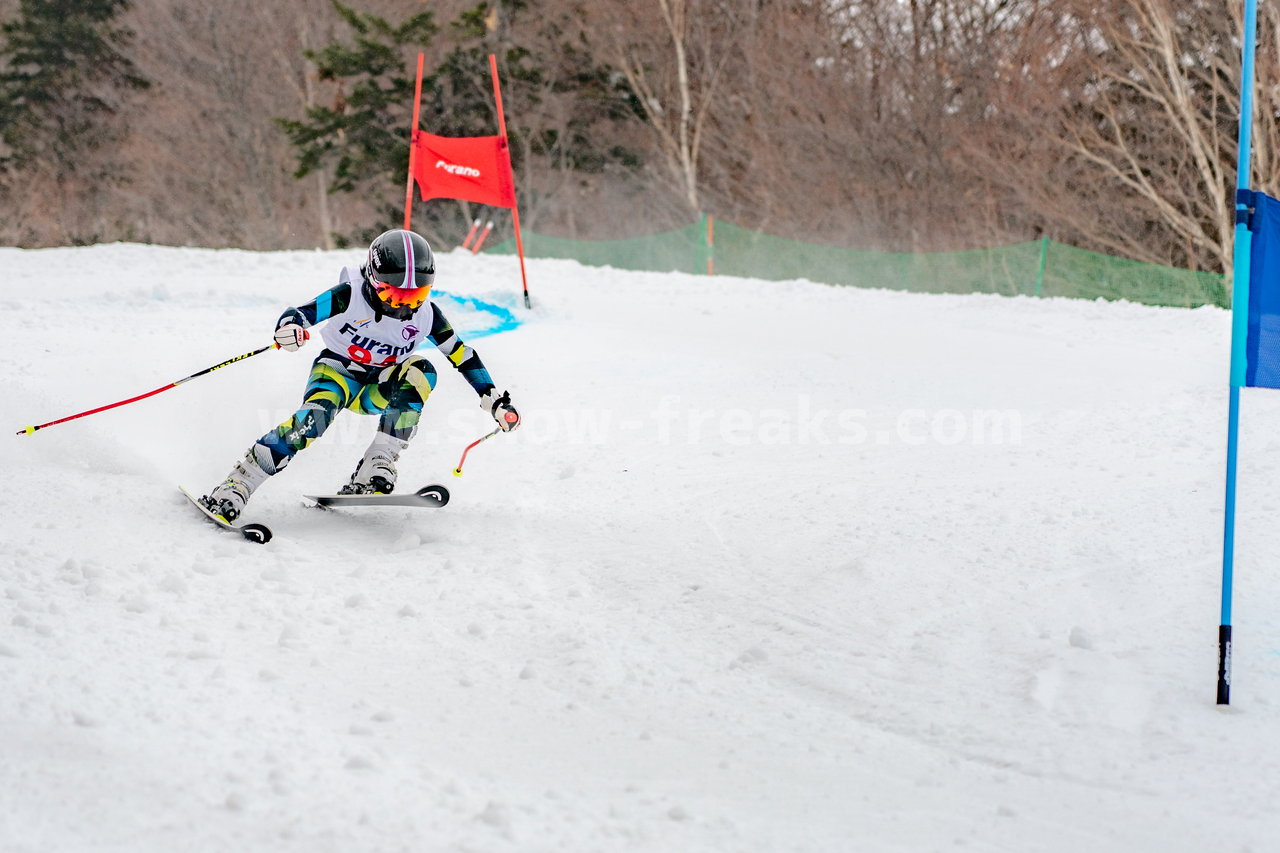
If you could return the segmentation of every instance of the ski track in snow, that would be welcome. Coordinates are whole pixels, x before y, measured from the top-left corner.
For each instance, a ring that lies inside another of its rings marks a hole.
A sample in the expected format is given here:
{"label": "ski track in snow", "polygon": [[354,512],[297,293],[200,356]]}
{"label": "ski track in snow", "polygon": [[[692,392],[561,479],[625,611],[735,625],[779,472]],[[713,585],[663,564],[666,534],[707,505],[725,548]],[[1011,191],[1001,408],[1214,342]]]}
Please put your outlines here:
{"label": "ski track in snow", "polygon": [[[454,498],[444,510],[317,511],[299,497],[344,483],[375,423],[350,413],[257,494],[245,517],[272,525],[276,539],[259,547],[204,523],[175,489],[208,490],[255,438],[295,409],[315,344],[299,353],[267,353],[129,406],[0,443],[8,485],[0,499],[0,851],[936,851],[1263,851],[1275,849],[1280,771],[1280,583],[1268,558],[1277,552],[1280,397],[1249,391],[1243,406],[1233,707],[1214,708],[1229,320],[1227,311],[985,296],[940,296],[597,269],[560,261],[529,261],[533,312],[519,308],[515,259],[442,253],[440,287],[510,308],[526,325],[476,342],[498,385],[510,389],[526,425],[475,448],[461,480],[448,476],[463,446],[491,428],[462,378],[428,350],[441,375],[418,438],[401,460],[402,487],[445,482]],[[266,342],[278,312],[327,288],[360,253],[215,251],[118,244],[70,249],[0,251],[9,282],[0,297],[10,330],[0,351],[2,418],[11,431],[147,391]],[[461,330],[489,321],[443,303]]]}

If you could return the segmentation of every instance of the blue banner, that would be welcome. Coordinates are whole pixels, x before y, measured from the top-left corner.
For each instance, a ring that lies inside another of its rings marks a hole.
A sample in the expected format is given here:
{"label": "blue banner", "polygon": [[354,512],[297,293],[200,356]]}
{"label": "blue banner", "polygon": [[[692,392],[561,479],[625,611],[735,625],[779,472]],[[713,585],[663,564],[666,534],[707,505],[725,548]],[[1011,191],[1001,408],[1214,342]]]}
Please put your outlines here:
{"label": "blue banner", "polygon": [[1247,361],[1245,383],[1247,387],[1280,388],[1280,202],[1260,192],[1249,192],[1243,203],[1252,208],[1249,220],[1249,229],[1252,233],[1248,293],[1248,329],[1246,347]]}

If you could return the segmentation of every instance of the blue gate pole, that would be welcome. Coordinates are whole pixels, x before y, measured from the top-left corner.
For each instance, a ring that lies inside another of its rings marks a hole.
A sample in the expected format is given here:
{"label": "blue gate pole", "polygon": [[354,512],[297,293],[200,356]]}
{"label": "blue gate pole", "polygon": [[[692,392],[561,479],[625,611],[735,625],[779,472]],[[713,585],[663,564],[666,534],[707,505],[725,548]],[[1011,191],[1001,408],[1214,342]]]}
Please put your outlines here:
{"label": "blue gate pole", "polygon": [[[1237,197],[1233,253],[1232,294],[1232,326],[1226,482],[1217,694],[1217,705],[1227,705],[1230,701],[1232,634],[1231,610],[1233,585],[1240,388],[1245,384],[1248,323],[1251,233],[1240,212],[1247,207]],[[1256,32],[1256,0],[1245,0],[1236,189],[1248,189],[1250,181],[1250,163]]]}

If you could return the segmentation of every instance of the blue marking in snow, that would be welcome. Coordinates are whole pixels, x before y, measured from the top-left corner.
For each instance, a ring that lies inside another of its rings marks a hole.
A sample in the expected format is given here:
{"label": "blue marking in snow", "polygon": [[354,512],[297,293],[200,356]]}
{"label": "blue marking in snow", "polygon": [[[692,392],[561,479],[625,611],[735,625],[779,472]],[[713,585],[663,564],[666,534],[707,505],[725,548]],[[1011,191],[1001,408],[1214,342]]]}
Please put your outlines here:
{"label": "blue marking in snow", "polygon": [[459,296],[435,288],[433,296],[447,299],[481,313],[490,315],[496,320],[492,326],[476,328],[455,328],[460,337],[465,340],[491,336],[512,330],[522,325],[522,321],[508,308],[475,297]]}

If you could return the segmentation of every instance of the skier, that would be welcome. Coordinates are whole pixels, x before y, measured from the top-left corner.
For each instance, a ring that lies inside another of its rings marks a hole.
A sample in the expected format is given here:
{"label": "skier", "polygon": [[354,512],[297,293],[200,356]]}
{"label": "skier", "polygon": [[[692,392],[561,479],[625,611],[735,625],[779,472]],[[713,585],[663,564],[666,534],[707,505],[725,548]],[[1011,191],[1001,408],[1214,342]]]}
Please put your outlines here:
{"label": "skier", "polygon": [[435,272],[433,253],[425,239],[412,231],[395,229],[381,234],[371,243],[366,261],[360,268],[343,267],[338,284],[303,306],[287,308],[277,321],[273,339],[280,348],[294,352],[310,339],[309,327],[328,320],[321,333],[325,348],[314,361],[300,408],[289,419],[257,440],[220,484],[199,500],[205,507],[228,522],[235,521],[258,486],[285,467],[297,453],[319,437],[343,408],[380,416],[377,433],[340,494],[387,494],[393,491],[397,475],[395,463],[416,432],[423,405],[436,385],[437,373],[427,358],[414,352],[421,341],[430,339],[480,396],[481,405],[505,432],[517,428],[521,422],[507,392],[496,394],[496,388],[478,354],[460,340],[438,306],[429,299]]}

